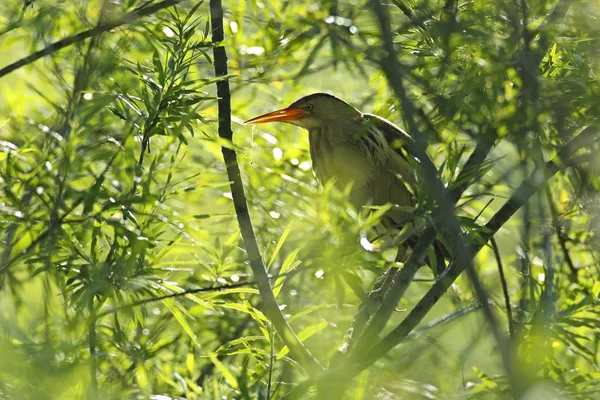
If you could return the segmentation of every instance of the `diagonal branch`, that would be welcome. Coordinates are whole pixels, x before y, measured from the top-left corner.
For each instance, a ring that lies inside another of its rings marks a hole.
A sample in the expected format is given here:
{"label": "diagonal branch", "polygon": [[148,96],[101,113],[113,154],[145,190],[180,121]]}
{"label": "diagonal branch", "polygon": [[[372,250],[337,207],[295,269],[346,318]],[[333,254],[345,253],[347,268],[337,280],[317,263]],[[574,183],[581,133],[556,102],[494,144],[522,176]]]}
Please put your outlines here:
{"label": "diagonal branch", "polygon": [[[548,180],[561,170],[572,165],[572,157],[576,151],[598,139],[598,130],[594,128],[588,128],[562,148],[552,160],[535,169],[527,180],[522,183],[515,191],[510,198],[485,226],[486,230],[481,233],[483,240],[478,244],[471,246],[469,257],[473,258],[483,246],[535,193],[541,189]],[[401,342],[404,337],[414,328],[437,301],[446,291],[454,281],[465,269],[466,265],[454,264],[447,275],[433,286],[419,302],[403,322],[399,325],[378,344],[372,348],[371,354],[374,361],[384,355],[392,348]]]}
{"label": "diagonal branch", "polygon": [[[396,297],[392,298],[381,316],[389,316],[393,309],[404,294],[411,282],[414,282],[414,276],[423,264],[429,247],[435,240],[437,234],[432,221],[429,226],[417,236],[419,239],[413,248],[411,256],[402,269],[398,271],[393,280],[398,283],[395,291]],[[454,183],[451,187],[450,194],[452,201],[452,207],[459,200],[464,192],[471,183],[474,173],[481,165],[493,147],[494,141],[483,137],[478,143],[466,162]],[[354,319],[351,329],[351,338],[358,338],[362,334],[365,324],[368,320],[369,316],[360,311]],[[353,347],[353,339],[351,339],[350,346]],[[398,301],[394,302],[397,297]]]}
{"label": "diagonal branch", "polygon": [[[318,362],[302,344],[283,315],[272,290],[267,272],[261,256],[249,214],[239,167],[235,150],[222,145],[222,152],[230,184],[234,206],[242,237],[248,256],[251,268],[255,277],[265,313],[292,354],[296,358],[300,365],[310,370],[315,368],[322,370]],[[219,136],[226,142],[231,142],[233,135],[231,124],[231,98],[228,79],[222,79],[217,82],[219,130]],[[223,16],[223,10],[221,0],[210,0],[210,16],[212,28],[212,42],[217,43],[224,41]],[[225,48],[217,45],[214,49],[214,65],[216,77],[228,76],[227,56]]]}
{"label": "diagonal branch", "polygon": [[493,235],[490,239],[490,244],[494,254],[496,261],[497,265],[502,288],[506,311],[507,315],[507,319],[509,328],[509,336],[513,341],[515,338],[515,330],[514,323],[512,315],[512,308],[509,294],[508,287],[505,275],[502,260],[497,243]]}
{"label": "diagonal branch", "polygon": [[[474,271],[471,260],[466,257],[467,251],[466,243],[462,239],[461,228],[453,212],[455,202],[466,186],[461,185],[456,188],[454,193],[449,193],[438,178],[438,170],[426,154],[427,143],[426,138],[418,132],[415,109],[406,92],[400,72],[400,68],[395,51],[389,18],[381,3],[374,0],[371,5],[381,27],[381,36],[387,56],[381,61],[381,66],[388,79],[389,84],[400,101],[410,134],[415,140],[414,150],[418,158],[422,161],[424,175],[439,208],[437,215],[442,218],[442,223],[448,230],[453,240],[453,252],[456,256],[456,262],[469,266],[469,275],[482,306],[483,312],[489,322],[490,327],[499,346],[502,350],[503,361],[508,371],[510,366],[510,353],[505,340],[499,329],[494,315],[487,301],[487,294]],[[369,325],[365,329],[350,357],[364,353],[372,344],[391,316],[396,306],[404,294],[418,270],[423,263],[427,251],[437,236],[434,226],[429,226],[419,238],[408,263],[396,275],[394,285],[386,294],[383,301]],[[467,172],[472,168],[471,162],[476,163],[481,157],[485,158],[492,146],[492,141],[480,142],[479,150],[468,161],[469,165],[463,170]]]}
{"label": "diagonal branch", "polygon": [[566,236],[568,237],[568,233],[565,235],[563,231],[559,217],[559,214],[553,199],[553,197],[549,187],[546,185],[545,193],[550,210],[552,218],[552,223],[560,246],[566,263],[569,269],[571,281],[576,282],[578,273],[577,269],[574,264],[569,251],[566,244]]}
{"label": "diagonal branch", "polygon": [[[482,306],[482,310],[499,347],[504,366],[511,380],[514,378],[511,373],[511,353],[508,342],[500,330],[498,322],[488,302],[487,293],[474,269],[472,258],[468,257],[469,248],[462,237],[460,224],[453,213],[454,205],[459,196],[470,184],[469,180],[463,183],[459,181],[454,193],[448,193],[437,178],[437,170],[434,165],[426,162],[423,164],[425,176],[431,187],[436,202],[444,218],[443,224],[448,231],[451,240],[456,263],[464,267]],[[388,82],[400,102],[409,132],[416,140],[415,152],[420,159],[427,160],[426,149],[427,145],[425,136],[419,134],[415,117],[417,116],[416,109],[408,97],[401,74],[401,66],[397,59],[389,17],[387,12],[380,1],[372,0],[370,5],[379,23],[385,55],[380,61],[381,68],[387,77]],[[426,250],[435,239],[436,233],[431,226],[420,237],[412,257],[404,268],[397,273],[394,285],[386,295],[376,314],[361,336],[352,356],[365,352],[371,345],[372,339],[376,337],[389,319],[397,302],[401,299],[421,264]],[[493,145],[493,137],[486,137],[484,141],[480,142],[462,172],[467,172],[484,160]]]}
{"label": "diagonal branch", "polygon": [[90,38],[100,35],[123,25],[129,24],[144,16],[152,14],[160,10],[180,3],[183,0],[166,0],[156,4],[140,7],[127,14],[122,18],[109,22],[98,24],[93,28],[55,42],[49,45],[43,49],[34,53],[0,69],[0,78],[22,67],[32,63],[39,59],[52,54],[62,49]]}
{"label": "diagonal branch", "polygon": [[[474,269],[473,258],[481,247],[468,246],[457,219],[452,212],[456,197],[446,191],[437,178],[437,170],[434,165],[424,161],[423,165],[425,177],[430,184],[436,202],[445,217],[444,224],[454,242],[452,246],[456,258],[453,267],[448,275],[438,283],[443,284],[449,281],[453,271],[460,270],[457,276],[466,270],[481,305],[483,313],[499,347],[505,369],[510,377],[514,393],[518,394],[520,389],[516,383],[516,377],[512,374],[510,346],[500,329],[499,324],[488,301],[487,293]],[[435,239],[436,233],[430,226],[420,237],[411,257],[403,269],[396,274],[394,285],[386,294],[383,301],[372,320],[359,338],[358,343],[347,359],[351,363],[359,363],[377,354],[376,350],[385,344],[385,340],[375,346],[371,345],[389,319],[397,303],[401,298],[422,263],[426,250]],[[426,150],[427,144],[424,135],[419,135],[415,118],[416,114],[415,109],[407,95],[396,54],[388,15],[381,3],[376,0],[369,2],[381,27],[381,35],[386,55],[381,61],[381,67],[388,79],[389,84],[400,101],[410,134],[415,138],[415,152],[420,159],[427,160]],[[501,212],[507,212],[508,218],[513,214],[511,199],[487,228],[494,227],[494,223],[501,221],[504,216]],[[434,297],[431,306],[437,302],[440,296]],[[462,185],[456,188],[457,193],[464,190]],[[523,196],[520,189],[514,193],[518,196]],[[480,158],[477,153],[472,159]],[[410,333],[414,325],[406,333]],[[495,229],[500,228],[505,221]],[[487,155],[488,150],[482,153]],[[481,147],[485,149],[485,143]]]}
{"label": "diagonal branch", "polygon": [[[378,343],[370,348],[368,352],[357,354],[340,368],[331,369],[314,380],[307,380],[295,388],[290,394],[290,398],[300,398],[311,385],[332,382],[342,382],[355,376],[384,356],[392,349],[403,341],[417,326],[425,316],[466,268],[467,264],[454,263],[442,280],[436,282],[414,307],[402,322]],[[472,260],[490,238],[494,236],[505,223],[537,192],[558,172],[576,164],[580,158],[574,156],[580,149],[587,148],[592,150],[590,145],[594,142],[600,142],[598,135],[600,129],[588,127],[563,147],[551,160],[535,169],[529,177],[513,193],[510,198],[490,220],[480,234],[482,239],[479,243],[469,247],[467,256]]]}

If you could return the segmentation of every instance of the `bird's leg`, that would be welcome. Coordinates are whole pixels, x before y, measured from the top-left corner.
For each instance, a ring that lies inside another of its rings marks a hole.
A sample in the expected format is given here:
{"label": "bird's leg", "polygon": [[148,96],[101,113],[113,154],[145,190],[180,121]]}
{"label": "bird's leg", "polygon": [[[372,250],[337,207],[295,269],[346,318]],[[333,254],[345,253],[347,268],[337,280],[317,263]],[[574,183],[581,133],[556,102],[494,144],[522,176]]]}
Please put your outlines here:
{"label": "bird's leg", "polygon": [[402,246],[399,250],[394,263],[385,273],[374,282],[373,288],[367,295],[367,299],[363,302],[363,306],[366,306],[370,308],[370,314],[374,313],[376,309],[381,303],[386,293],[393,285],[395,276],[398,270],[399,270],[398,263],[403,263],[407,261],[412,251],[406,246]]}
{"label": "bird's leg", "polygon": [[381,276],[374,282],[373,288],[368,294],[367,298],[372,300],[374,299],[378,299],[383,296],[383,295],[389,288],[393,283],[393,279],[395,275],[398,270],[398,267],[392,266]]}
{"label": "bird's leg", "polygon": [[370,318],[375,312],[382,301],[386,292],[393,284],[393,279],[398,269],[397,267],[391,267],[385,274],[378,278],[374,285],[374,289],[367,293],[367,296],[359,307],[359,310],[346,334],[346,339],[343,345],[338,348],[338,354],[332,358],[332,365],[343,359],[343,355],[347,353],[353,346],[365,327]]}
{"label": "bird's leg", "polygon": [[[340,356],[348,352],[352,347],[364,328],[370,318],[376,311],[388,290],[393,286],[395,276],[399,268],[398,263],[406,261],[409,257],[411,252],[407,246],[403,246],[397,254],[395,263],[380,277],[374,282],[373,289],[367,295],[359,307],[359,310],[346,334],[346,342],[337,350]],[[334,364],[336,359],[342,359],[335,356],[332,361]]]}
{"label": "bird's leg", "polygon": [[[361,308],[367,307],[369,310],[369,315],[372,315],[380,304],[388,290],[393,286],[394,278],[399,268],[397,263],[405,263],[408,259],[410,257],[411,251],[410,247],[404,244],[400,244],[395,260],[395,261],[387,271],[374,282],[372,290],[367,293],[367,297],[361,306]],[[384,216],[381,222],[381,226],[375,228],[376,232],[379,228],[383,228],[383,235],[389,235],[389,233],[399,226],[390,218]]]}

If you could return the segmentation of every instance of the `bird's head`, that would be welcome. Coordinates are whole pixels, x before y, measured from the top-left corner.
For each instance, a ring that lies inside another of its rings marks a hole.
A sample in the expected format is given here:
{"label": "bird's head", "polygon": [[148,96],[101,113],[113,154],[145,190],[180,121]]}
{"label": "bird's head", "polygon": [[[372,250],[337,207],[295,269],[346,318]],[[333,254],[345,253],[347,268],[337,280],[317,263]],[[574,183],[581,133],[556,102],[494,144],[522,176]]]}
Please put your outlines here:
{"label": "bird's head", "polygon": [[344,101],[332,95],[324,93],[314,93],[298,100],[286,108],[278,110],[253,118],[245,122],[249,124],[257,124],[271,122],[286,122],[307,129],[317,128],[338,121],[356,120],[362,115],[358,110]]}

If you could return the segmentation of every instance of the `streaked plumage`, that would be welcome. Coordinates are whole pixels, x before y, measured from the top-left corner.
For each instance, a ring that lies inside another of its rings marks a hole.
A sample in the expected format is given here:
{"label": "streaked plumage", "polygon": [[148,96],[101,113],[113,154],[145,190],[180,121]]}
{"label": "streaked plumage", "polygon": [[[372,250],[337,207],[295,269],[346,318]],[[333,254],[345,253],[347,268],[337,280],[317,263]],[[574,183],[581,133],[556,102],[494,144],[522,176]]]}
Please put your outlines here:
{"label": "streaked plumage", "polygon": [[[401,206],[413,207],[419,194],[419,167],[418,162],[407,157],[404,151],[410,151],[415,141],[405,132],[386,119],[370,114],[363,113],[337,97],[323,93],[316,93],[301,98],[285,109],[280,110],[251,119],[247,123],[259,123],[280,121],[290,123],[308,130],[309,134],[310,152],[315,175],[322,184],[334,178],[336,186],[342,189],[351,183],[350,200],[357,209],[366,205],[384,205],[390,203]],[[409,216],[409,212],[393,209],[386,214],[387,225],[403,226]],[[440,255],[437,259],[439,267]]]}

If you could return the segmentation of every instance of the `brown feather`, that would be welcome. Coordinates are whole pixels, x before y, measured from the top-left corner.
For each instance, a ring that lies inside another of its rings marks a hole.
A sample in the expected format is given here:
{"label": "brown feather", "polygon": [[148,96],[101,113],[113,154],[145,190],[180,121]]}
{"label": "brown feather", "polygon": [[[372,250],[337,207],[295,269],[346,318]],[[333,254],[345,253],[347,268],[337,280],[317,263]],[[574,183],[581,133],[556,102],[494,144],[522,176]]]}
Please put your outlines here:
{"label": "brown feather", "polygon": [[[367,205],[381,205],[392,204],[408,208],[415,206],[417,198],[421,198],[424,193],[419,193],[420,167],[418,159],[414,157],[415,141],[411,136],[388,120],[372,114],[365,114],[335,96],[322,93],[316,93],[298,100],[289,107],[306,109],[306,114],[303,118],[289,122],[309,130],[310,151],[315,175],[323,185],[333,178],[337,187],[343,190],[351,184],[350,200],[357,209]],[[400,228],[411,218],[411,212],[395,208],[386,213],[385,228]],[[443,259],[440,242],[434,246],[438,268],[444,268],[439,264]]]}

